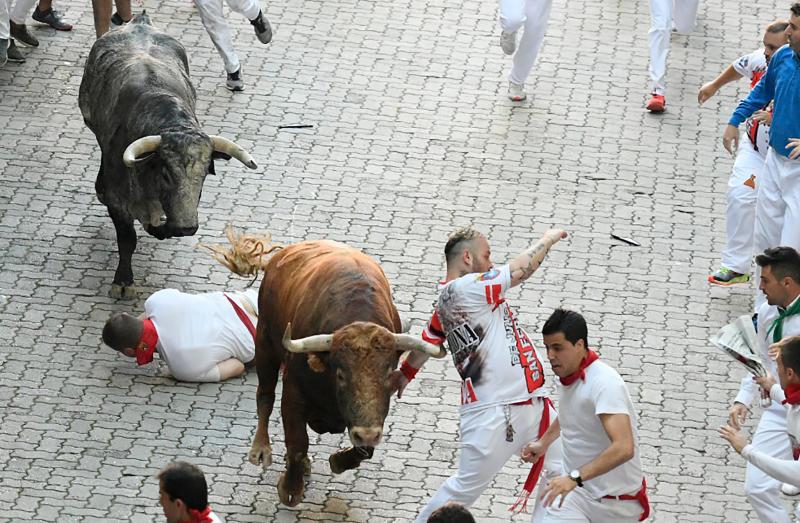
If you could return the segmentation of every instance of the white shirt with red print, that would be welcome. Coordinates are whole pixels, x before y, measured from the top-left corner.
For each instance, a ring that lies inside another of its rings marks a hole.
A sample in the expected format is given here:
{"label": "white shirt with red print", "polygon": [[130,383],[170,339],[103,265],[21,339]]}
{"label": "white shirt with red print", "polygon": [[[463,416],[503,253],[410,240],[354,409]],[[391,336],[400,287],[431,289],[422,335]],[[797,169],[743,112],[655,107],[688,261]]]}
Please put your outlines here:
{"label": "white shirt with red print", "polygon": [[528,335],[518,324],[515,316],[505,300],[505,293],[511,286],[510,267],[505,265],[482,274],[469,274],[441,285],[438,303],[435,312],[422,334],[424,341],[438,345],[447,342],[446,346],[462,379],[461,410],[467,412],[502,404],[512,404],[548,394],[544,388],[544,374],[540,358]]}
{"label": "white shirt with red print", "polygon": [[[751,89],[757,84],[766,72],[768,66],[763,48],[741,57],[732,63],[732,67],[741,75],[749,80]],[[751,117],[746,120],[745,125],[746,133],[756,151],[765,157],[769,146],[769,126],[756,121]]]}

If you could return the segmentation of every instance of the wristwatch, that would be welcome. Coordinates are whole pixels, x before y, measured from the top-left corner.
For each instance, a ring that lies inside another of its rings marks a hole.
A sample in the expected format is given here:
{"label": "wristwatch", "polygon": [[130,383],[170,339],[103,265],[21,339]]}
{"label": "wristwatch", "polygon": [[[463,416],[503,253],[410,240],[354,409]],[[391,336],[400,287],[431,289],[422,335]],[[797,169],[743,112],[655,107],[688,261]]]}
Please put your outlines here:
{"label": "wristwatch", "polygon": [[578,469],[571,471],[569,474],[570,479],[571,479],[576,482],[577,486],[579,487],[583,487],[583,482]]}

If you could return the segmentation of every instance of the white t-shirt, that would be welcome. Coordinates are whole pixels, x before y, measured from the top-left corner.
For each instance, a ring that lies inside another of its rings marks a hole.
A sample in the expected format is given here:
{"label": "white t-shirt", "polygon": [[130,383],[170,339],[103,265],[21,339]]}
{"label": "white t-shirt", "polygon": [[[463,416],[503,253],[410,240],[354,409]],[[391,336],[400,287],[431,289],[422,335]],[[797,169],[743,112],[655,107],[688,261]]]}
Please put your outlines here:
{"label": "white t-shirt", "polygon": [[[767,67],[767,63],[763,48],[741,57],[732,63],[732,67],[741,75],[749,80],[751,89],[755,86],[766,73]],[[755,121],[751,118],[746,119],[745,126],[746,133],[757,152],[759,152],[765,158],[769,145],[769,126]]]}
{"label": "white t-shirt", "polygon": [[[742,456],[748,461],[763,471],[771,477],[785,483],[800,487],[800,438],[800,405],[787,405],[787,431],[794,459],[785,459],[777,458],[757,449],[751,444],[746,445],[742,451]],[[780,403],[786,398],[779,384],[775,384],[770,391],[774,403]]]}
{"label": "white t-shirt", "polygon": [[[757,349],[763,366],[773,377],[777,377],[777,363],[768,356],[768,348],[773,342],[773,335],[770,328],[779,315],[778,307],[765,303],[758,309],[758,337],[759,343]],[[751,373],[746,373],[741,382],[740,390],[734,401],[750,407],[760,395],[760,387],[752,378]],[[800,314],[786,317],[783,322],[782,333],[783,338],[800,335]],[[772,406],[777,408],[781,406],[779,402],[773,402]]]}
{"label": "white t-shirt", "polygon": [[640,458],[636,414],[625,382],[614,369],[598,359],[585,369],[585,381],[580,379],[569,386],[559,385],[559,415],[563,453],[563,465],[565,474],[580,468],[595,459],[610,446],[611,442],[600,420],[599,414],[625,414],[629,416],[634,438],[634,457],[604,474],[583,483],[585,490],[597,499],[607,495],[634,494],[641,489],[643,476]]}
{"label": "white t-shirt", "polygon": [[461,409],[466,412],[501,404],[510,404],[547,394],[543,387],[544,375],[540,359],[529,337],[517,323],[504,297],[512,282],[508,264],[481,274],[469,274],[442,285],[436,310],[422,336],[426,341],[440,345],[445,341],[462,380]]}
{"label": "white t-shirt", "polygon": [[[220,377],[216,364],[234,357],[245,363],[254,359],[254,339],[222,291],[203,294],[187,294],[174,289],[164,289],[153,294],[145,301],[145,312],[147,317],[152,320],[158,334],[157,350],[166,363],[171,373],[177,380],[195,382],[219,381]],[[257,313],[257,291],[251,289],[241,293],[226,293],[240,305],[245,298]],[[250,317],[254,325],[258,319]]]}

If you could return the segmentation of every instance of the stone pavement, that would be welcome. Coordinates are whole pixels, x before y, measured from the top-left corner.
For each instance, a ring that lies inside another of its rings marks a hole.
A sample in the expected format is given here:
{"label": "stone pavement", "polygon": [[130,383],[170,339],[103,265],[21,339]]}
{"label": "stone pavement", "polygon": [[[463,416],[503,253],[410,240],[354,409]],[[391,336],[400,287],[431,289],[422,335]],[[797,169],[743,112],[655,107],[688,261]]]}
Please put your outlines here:
{"label": "stone pavement", "polygon": [[[490,235],[496,263],[509,258],[554,225],[566,228],[572,237],[556,247],[537,276],[510,296],[533,338],[555,305],[578,308],[591,321],[591,340],[626,379],[639,409],[642,450],[656,521],[738,522],[755,520],[742,492],[743,460],[724,446],[714,429],[723,423],[741,373],[709,347],[708,335],[750,307],[749,289],[709,289],[704,277],[716,266],[724,228],[725,184],[732,161],[719,144],[721,126],[746,83],[729,87],[702,108],[696,107],[696,89],[739,55],[757,48],[762,24],[787,15],[789,2],[702,1],[698,29],[690,36],[673,35],[666,115],[646,115],[648,4],[642,0],[556,1],[541,60],[530,81],[532,100],[515,106],[504,97],[509,63],[499,50],[494,0],[311,0],[269,3],[264,11],[275,26],[274,44],[261,46],[246,21],[231,13],[247,89],[234,95],[223,89],[223,67],[190,1],[144,1],[154,23],[180,39],[188,49],[200,119],[208,133],[224,134],[252,151],[261,168],[251,172],[234,162],[217,164],[217,175],[204,183],[198,236],[160,242],[142,233],[133,266],[143,296],[169,285],[189,292],[241,288],[247,285],[195,248],[197,241],[219,242],[226,222],[271,233],[281,242],[330,237],[359,247],[380,260],[393,285],[398,307],[414,320],[416,333],[428,316],[443,269],[442,248],[447,234],[458,225],[474,223]],[[332,477],[326,457],[345,442],[341,436],[312,436],[313,472],[304,503],[294,510],[279,505],[275,488],[285,449],[276,411],[271,422],[276,463],[263,472],[245,460],[255,425],[255,373],[221,384],[181,384],[136,368],[100,343],[101,324],[113,312],[141,308],[143,301],[121,302],[107,297],[117,258],[113,225],[93,192],[100,153],[77,108],[77,92],[93,33],[88,2],[55,2],[77,29],[69,35],[36,26],[41,47],[23,50],[29,61],[0,68],[0,515],[0,521],[162,521],[154,472],[174,458],[188,459],[202,466],[211,480],[212,504],[227,521],[409,521],[455,467],[458,453],[458,379],[449,362],[431,362],[389,414],[386,443],[359,470]],[[528,468],[511,461],[474,507],[479,521],[529,521],[507,513]],[[642,243],[634,248],[610,238],[612,232]],[[281,124],[313,124],[313,129],[277,130]]]}

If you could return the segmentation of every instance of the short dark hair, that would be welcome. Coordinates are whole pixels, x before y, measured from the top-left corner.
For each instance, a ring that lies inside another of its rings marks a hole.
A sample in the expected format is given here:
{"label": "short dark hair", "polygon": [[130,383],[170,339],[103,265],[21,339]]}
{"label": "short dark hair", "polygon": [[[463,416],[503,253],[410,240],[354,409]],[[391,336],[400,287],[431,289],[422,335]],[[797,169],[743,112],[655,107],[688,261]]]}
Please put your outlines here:
{"label": "short dark hair", "polygon": [[102,333],[102,338],[103,342],[114,350],[121,351],[126,348],[135,348],[141,337],[143,328],[142,321],[138,318],[132,315],[125,313],[119,313],[110,317],[105,324]]}
{"label": "short dark hair", "polygon": [[778,278],[791,277],[796,283],[800,284],[800,254],[793,248],[786,246],[767,248],[763,253],[756,256],[756,262],[759,267],[770,267],[774,275]]}
{"label": "short dark hair", "polygon": [[467,508],[460,504],[454,502],[450,502],[435,510],[429,517],[426,523],[475,523],[475,519]]}
{"label": "short dark hair", "polygon": [[463,252],[463,246],[468,242],[470,242],[476,238],[485,236],[480,232],[471,226],[467,226],[458,229],[452,233],[450,235],[444,249],[446,261],[448,266]]}
{"label": "short dark hair", "polygon": [[582,315],[574,311],[558,308],[550,316],[543,326],[542,331],[542,335],[549,335],[562,332],[567,340],[572,344],[576,344],[578,340],[583,340],[586,349],[589,349],[588,338],[588,331],[586,321]]}
{"label": "short dark hair", "polygon": [[766,27],[766,32],[775,34],[776,33],[781,33],[785,31],[788,26],[788,22],[784,20],[775,20]]}
{"label": "short dark hair", "polygon": [[790,368],[800,377],[800,336],[793,336],[782,339],[780,343],[780,353],[781,361],[784,367]]}
{"label": "short dark hair", "polygon": [[800,2],[795,2],[790,8],[791,11],[794,16],[800,16]]}
{"label": "short dark hair", "polygon": [[208,489],[204,474],[200,468],[190,463],[182,461],[176,461],[166,466],[158,473],[157,477],[161,484],[161,488],[172,500],[181,499],[189,509],[204,510],[208,505]]}

